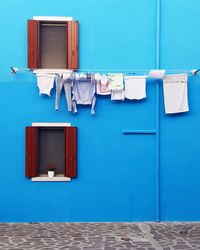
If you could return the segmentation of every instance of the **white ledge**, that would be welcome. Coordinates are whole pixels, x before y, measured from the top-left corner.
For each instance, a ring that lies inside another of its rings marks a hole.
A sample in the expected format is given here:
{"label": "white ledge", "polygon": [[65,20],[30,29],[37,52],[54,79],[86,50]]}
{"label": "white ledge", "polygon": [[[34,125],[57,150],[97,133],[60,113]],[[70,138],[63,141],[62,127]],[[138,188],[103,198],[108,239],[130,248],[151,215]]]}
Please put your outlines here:
{"label": "white ledge", "polygon": [[73,19],[72,17],[62,16],[33,16],[33,20],[46,21],[72,21]]}
{"label": "white ledge", "polygon": [[41,73],[50,74],[54,74],[59,73],[57,74],[62,73],[72,73],[73,71],[74,70],[66,69],[36,69],[32,71],[34,72],[32,73],[39,74],[43,74]]}
{"label": "white ledge", "polygon": [[50,123],[46,122],[48,123],[38,122],[34,122],[36,123],[32,123],[32,127],[33,126],[41,127],[39,126],[44,127],[66,127],[71,126],[71,123]]}
{"label": "white ledge", "polygon": [[71,178],[67,177],[59,176],[52,177],[48,177],[42,176],[43,177],[39,176],[41,177],[32,177],[31,180],[37,182],[67,182],[71,181]]}

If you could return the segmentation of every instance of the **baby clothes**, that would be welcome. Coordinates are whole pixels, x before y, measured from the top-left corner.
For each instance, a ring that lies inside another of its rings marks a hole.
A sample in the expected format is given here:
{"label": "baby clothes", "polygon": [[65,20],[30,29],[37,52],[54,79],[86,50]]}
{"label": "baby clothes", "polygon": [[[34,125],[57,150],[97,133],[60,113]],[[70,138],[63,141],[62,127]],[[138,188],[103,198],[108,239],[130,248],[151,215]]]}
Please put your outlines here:
{"label": "baby clothes", "polygon": [[37,78],[37,85],[39,89],[39,94],[42,95],[40,94],[45,94],[49,96],[52,96],[50,95],[51,89],[52,89],[54,85],[54,81],[55,75],[53,74],[38,74],[40,73],[36,74]]}
{"label": "baby clothes", "polygon": [[164,77],[163,84],[164,97],[165,113],[170,114],[176,113],[185,112],[189,111],[188,101],[187,78],[188,78],[186,74],[178,74],[174,75],[168,75]]}
{"label": "baby clothes", "polygon": [[96,92],[97,94],[102,95],[110,95],[111,93],[110,86],[110,82],[106,76],[107,75],[102,75],[98,81],[97,80]]}
{"label": "baby clothes", "polygon": [[123,81],[123,74],[121,73],[109,73],[108,75],[110,82],[110,89],[113,90],[119,90],[123,89],[124,86]]}
{"label": "baby clothes", "polygon": [[56,78],[56,95],[55,106],[55,110],[58,110],[59,106],[60,99],[60,95],[62,91],[63,87],[64,88],[66,100],[67,101],[68,111],[72,111],[72,102],[71,93],[72,81],[70,77],[69,78],[57,77]]}
{"label": "baby clothes", "polygon": [[75,114],[77,111],[77,104],[87,105],[91,105],[91,114],[93,114],[95,113],[94,108],[96,100],[95,93],[95,88],[96,82],[93,78],[89,79],[85,78],[81,78],[77,79],[74,79],[73,81],[72,96],[72,100],[73,110]]}
{"label": "baby clothes", "polygon": [[135,100],[133,99],[139,100],[145,98],[146,98],[146,76],[125,76],[125,98],[129,99],[130,100]]}
{"label": "baby clothes", "polygon": [[123,74],[121,73],[109,73],[108,75],[110,82],[111,96],[111,100],[119,100],[124,101],[124,84],[123,80],[124,82]]}

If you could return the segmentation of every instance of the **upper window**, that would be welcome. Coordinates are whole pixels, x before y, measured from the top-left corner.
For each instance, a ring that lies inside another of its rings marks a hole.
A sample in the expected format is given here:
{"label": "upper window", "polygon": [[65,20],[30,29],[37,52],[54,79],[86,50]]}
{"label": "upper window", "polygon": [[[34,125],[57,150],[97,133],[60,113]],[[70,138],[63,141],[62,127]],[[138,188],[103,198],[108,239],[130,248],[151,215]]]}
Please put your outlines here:
{"label": "upper window", "polygon": [[33,69],[78,69],[78,21],[63,21],[33,20],[28,20],[28,68]]}

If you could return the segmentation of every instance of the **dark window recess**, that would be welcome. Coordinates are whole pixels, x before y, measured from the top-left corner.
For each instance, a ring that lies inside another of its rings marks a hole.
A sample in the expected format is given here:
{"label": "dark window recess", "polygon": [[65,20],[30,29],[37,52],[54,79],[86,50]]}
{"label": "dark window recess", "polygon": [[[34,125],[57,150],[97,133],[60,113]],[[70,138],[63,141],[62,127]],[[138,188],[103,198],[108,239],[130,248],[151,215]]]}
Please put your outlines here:
{"label": "dark window recess", "polygon": [[55,26],[41,25],[40,30],[40,37],[41,37],[40,41],[40,45],[41,53],[40,52],[41,58],[41,68],[49,68],[47,69],[56,68],[63,69],[67,68],[66,53],[67,53],[66,42],[67,44],[66,26],[60,25],[62,26]]}
{"label": "dark window recess", "polygon": [[78,21],[56,22],[47,22],[35,20],[28,20],[28,68],[33,69],[44,68],[48,68],[50,69],[55,68],[78,69]]}
{"label": "dark window recess", "polygon": [[48,164],[54,164],[56,167],[56,174],[63,174],[65,171],[65,138],[64,134],[65,132],[63,128],[40,128],[38,132],[39,132],[38,137],[38,171],[39,175],[48,173],[47,172],[48,166]]}
{"label": "dark window recess", "polygon": [[55,164],[55,171],[56,175],[63,175],[71,178],[76,177],[77,173],[77,127],[26,127],[26,177],[35,177],[46,174],[48,169],[48,164]]}

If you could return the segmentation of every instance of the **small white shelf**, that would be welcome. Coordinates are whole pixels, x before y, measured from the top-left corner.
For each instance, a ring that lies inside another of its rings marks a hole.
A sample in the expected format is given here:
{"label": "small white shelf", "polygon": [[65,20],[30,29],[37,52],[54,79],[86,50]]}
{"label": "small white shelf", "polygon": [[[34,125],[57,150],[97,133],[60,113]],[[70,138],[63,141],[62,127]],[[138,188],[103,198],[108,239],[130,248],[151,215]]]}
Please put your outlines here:
{"label": "small white shelf", "polygon": [[66,127],[71,126],[71,123],[51,123],[45,122],[47,123],[43,122],[36,122],[32,123],[32,125],[32,126],[36,127],[34,126],[41,127]]}
{"label": "small white shelf", "polygon": [[72,17],[62,16],[33,16],[33,20],[46,21],[72,21],[73,19]]}
{"label": "small white shelf", "polygon": [[68,73],[72,73],[73,71],[69,69],[46,69],[40,68],[42,69],[37,69],[33,70],[33,73],[38,74],[57,74]]}
{"label": "small white shelf", "polygon": [[37,177],[32,177],[31,180],[35,182],[67,182],[71,181],[71,178],[62,176],[49,177],[47,176],[41,176]]}

